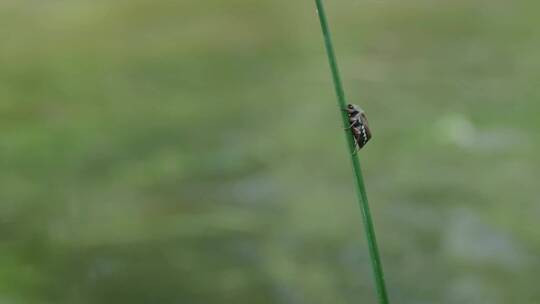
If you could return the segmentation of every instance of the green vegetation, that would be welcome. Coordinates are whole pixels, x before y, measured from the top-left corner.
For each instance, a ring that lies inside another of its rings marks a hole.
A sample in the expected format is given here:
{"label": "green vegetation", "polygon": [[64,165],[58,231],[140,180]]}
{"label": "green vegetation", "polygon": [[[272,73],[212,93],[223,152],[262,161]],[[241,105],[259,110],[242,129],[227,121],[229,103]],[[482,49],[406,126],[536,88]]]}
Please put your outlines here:
{"label": "green vegetation", "polygon": [[[357,137],[352,130],[351,119],[350,113],[345,109],[352,106],[346,100],[345,93],[342,84],[336,56],[331,38],[331,34],[322,0],[315,1],[320,22],[325,46],[337,99],[338,109],[341,113],[345,133],[350,155],[359,206],[362,213],[362,218],[369,250],[372,267],[375,281],[375,285],[378,297],[378,303],[383,304],[387,304],[389,300],[384,279],[384,274],[378,246],[376,240],[375,228],[373,223],[366,190],[358,157],[358,151],[361,147]],[[356,123],[356,117],[353,122]]]}
{"label": "green vegetation", "polygon": [[[366,242],[362,236],[349,164],[313,3],[309,1],[185,0],[128,0],[20,1],[9,0],[0,2],[0,188],[0,302],[12,304],[220,303],[281,304],[376,303]],[[535,1],[382,1],[327,1],[327,8],[348,99],[366,109],[374,137],[361,155],[389,291],[393,303],[540,303],[536,281],[539,271],[540,238],[538,198],[539,158],[540,5]]]}

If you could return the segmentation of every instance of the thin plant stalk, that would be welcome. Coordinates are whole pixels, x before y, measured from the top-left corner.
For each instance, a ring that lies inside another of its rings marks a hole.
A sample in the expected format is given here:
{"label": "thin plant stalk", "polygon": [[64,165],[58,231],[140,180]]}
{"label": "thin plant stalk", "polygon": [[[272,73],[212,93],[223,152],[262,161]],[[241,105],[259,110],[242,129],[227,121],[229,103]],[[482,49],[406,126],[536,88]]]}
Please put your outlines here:
{"label": "thin plant stalk", "polygon": [[351,158],[355,181],[358,202],[362,213],[365,232],[368,243],[369,250],[378,298],[379,304],[388,304],[389,302],[384,279],[384,275],[378,248],[372,219],[360,164],[356,151],[355,143],[348,129],[349,125],[348,114],[342,110],[346,108],[347,104],[334,51],[328,24],[322,0],[315,0],[323,35],[336,94],[339,108],[342,118],[346,137]]}

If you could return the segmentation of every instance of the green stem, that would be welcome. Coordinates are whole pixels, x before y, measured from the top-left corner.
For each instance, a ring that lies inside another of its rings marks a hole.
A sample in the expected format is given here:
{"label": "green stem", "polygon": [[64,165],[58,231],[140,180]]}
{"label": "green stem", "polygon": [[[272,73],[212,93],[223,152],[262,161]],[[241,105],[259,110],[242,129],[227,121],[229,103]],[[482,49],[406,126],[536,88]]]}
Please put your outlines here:
{"label": "green stem", "polygon": [[342,110],[346,108],[347,104],[339,73],[337,61],[334,52],[326,16],[323,5],[322,0],[315,0],[320,21],[329,62],[341,115],[351,157],[355,179],[358,201],[363,217],[363,222],[367,239],[375,281],[379,303],[382,304],[388,304],[389,302],[385,285],[384,276],[375,234],[374,227],[369,207],[368,200],[362,175],[360,163],[355,151],[356,147],[353,139],[347,127],[349,126],[348,115]]}

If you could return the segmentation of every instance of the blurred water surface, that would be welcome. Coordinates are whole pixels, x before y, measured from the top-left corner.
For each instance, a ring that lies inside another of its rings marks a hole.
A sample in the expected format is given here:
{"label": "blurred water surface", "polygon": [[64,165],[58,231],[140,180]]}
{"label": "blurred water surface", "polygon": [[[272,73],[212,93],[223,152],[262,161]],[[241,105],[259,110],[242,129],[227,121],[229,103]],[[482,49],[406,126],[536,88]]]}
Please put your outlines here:
{"label": "blurred water surface", "polygon": [[[191,303],[310,304],[376,302],[366,244],[352,185],[352,176],[314,5],[311,1],[170,0],[57,0],[23,1],[8,0],[0,2],[0,303]],[[537,1],[449,1],[346,0],[326,2],[348,98],[366,109],[375,137],[361,154],[390,294],[394,303],[540,303],[538,285],[540,245],[538,186],[540,163],[539,153],[540,5]]]}

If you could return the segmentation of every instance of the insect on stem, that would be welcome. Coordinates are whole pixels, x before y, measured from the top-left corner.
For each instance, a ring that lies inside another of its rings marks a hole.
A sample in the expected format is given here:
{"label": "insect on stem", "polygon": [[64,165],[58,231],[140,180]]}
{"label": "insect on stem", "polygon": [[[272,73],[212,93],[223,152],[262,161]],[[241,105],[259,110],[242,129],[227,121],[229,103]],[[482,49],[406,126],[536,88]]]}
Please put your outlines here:
{"label": "insect on stem", "polygon": [[[338,104],[341,111],[343,123],[350,152],[357,193],[358,202],[362,213],[365,232],[368,244],[372,267],[374,275],[379,304],[388,304],[389,302],[385,284],[383,271],[375,234],[374,225],[372,219],[360,165],[359,159],[356,154],[360,139],[364,146],[371,136],[367,123],[367,119],[362,114],[351,113],[353,105],[349,105],[346,100],[339,73],[337,61],[335,56],[330,33],[322,0],[315,0],[316,5],[330,67]],[[352,125],[349,129],[346,127]],[[357,111],[360,113],[364,111]]]}

